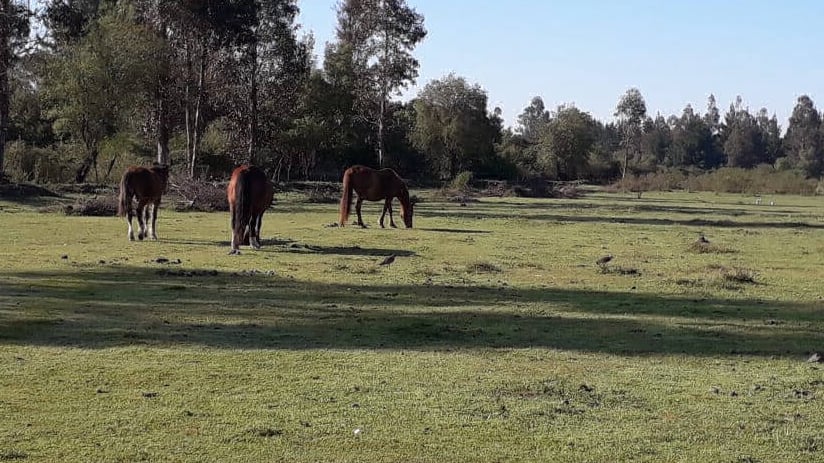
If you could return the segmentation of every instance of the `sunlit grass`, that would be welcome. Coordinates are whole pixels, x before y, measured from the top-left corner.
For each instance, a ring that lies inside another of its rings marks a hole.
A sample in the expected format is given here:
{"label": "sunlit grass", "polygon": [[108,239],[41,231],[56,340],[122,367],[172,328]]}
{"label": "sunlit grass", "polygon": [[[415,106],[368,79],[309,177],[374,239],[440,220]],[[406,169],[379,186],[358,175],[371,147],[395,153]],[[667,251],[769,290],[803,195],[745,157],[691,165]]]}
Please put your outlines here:
{"label": "sunlit grass", "polygon": [[[336,219],[335,204],[312,204],[282,197],[263,220],[264,249],[229,257],[227,213],[160,213],[157,242],[127,242],[123,219],[75,217],[36,212],[43,202],[0,205],[0,461],[800,461],[824,460],[824,416],[821,411],[824,377],[818,364],[805,363],[810,352],[824,350],[824,264],[824,206],[819,198],[777,197],[775,206],[758,205],[741,195],[645,193],[642,199],[593,192],[577,200],[485,199],[465,205],[435,202],[419,191],[414,230],[378,228],[379,205],[366,203],[364,217],[370,229],[329,227]],[[390,267],[376,265],[389,254],[398,256]],[[694,245],[701,233],[709,242],[705,250]],[[602,267],[595,262],[609,253],[614,258]]]}

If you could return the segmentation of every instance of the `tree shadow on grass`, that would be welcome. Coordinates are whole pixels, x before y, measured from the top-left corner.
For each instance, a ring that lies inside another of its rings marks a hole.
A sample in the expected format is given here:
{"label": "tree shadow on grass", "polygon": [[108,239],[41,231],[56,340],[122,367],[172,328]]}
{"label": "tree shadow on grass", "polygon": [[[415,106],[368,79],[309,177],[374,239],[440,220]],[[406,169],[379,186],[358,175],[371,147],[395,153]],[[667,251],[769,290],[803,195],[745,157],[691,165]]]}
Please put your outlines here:
{"label": "tree shadow on grass", "polygon": [[3,275],[8,282],[0,290],[0,344],[86,347],[198,345],[231,349],[410,349],[425,350],[535,347],[626,355],[680,354],[703,356],[740,354],[799,358],[824,344],[824,316],[814,303],[767,303],[755,300],[702,299],[657,296],[649,294],[598,292],[559,288],[516,289],[497,287],[459,287],[428,285],[330,284],[259,275],[239,277],[235,274],[189,276],[159,275],[157,270],[125,267],[85,272],[32,272]]}

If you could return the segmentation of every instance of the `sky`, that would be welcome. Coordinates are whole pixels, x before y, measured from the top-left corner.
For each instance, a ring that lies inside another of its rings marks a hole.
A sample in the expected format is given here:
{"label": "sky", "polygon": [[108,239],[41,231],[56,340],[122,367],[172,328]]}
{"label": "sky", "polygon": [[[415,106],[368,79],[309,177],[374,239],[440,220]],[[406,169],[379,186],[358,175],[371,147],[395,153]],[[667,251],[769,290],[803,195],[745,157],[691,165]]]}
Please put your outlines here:
{"label": "sky", "polygon": [[[548,109],[570,103],[603,121],[612,120],[617,101],[630,87],[637,87],[645,97],[649,115],[679,115],[688,102],[703,114],[709,94],[714,94],[723,113],[738,94],[753,114],[763,107],[776,114],[783,129],[799,95],[807,94],[824,107],[824,30],[820,22],[824,15],[824,0],[795,0],[788,2],[753,0],[599,0],[407,0],[408,4],[424,16],[428,35],[414,52],[420,63],[418,82],[403,95],[402,99],[413,97],[427,82],[453,72],[486,89],[490,108],[501,107],[507,125],[516,124],[517,117],[535,95],[542,97]],[[301,29],[315,35],[317,60],[322,61],[324,45],[334,38],[336,0],[299,0]]]}

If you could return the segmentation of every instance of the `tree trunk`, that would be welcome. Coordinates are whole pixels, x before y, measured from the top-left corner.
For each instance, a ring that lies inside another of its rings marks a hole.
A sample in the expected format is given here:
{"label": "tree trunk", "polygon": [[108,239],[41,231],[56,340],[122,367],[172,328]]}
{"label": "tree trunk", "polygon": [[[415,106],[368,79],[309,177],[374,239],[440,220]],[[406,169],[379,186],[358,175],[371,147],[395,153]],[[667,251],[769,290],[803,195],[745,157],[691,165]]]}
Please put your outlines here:
{"label": "tree trunk", "polygon": [[[163,66],[158,77],[156,96],[157,120],[156,134],[157,160],[158,164],[170,165],[169,144],[169,136],[170,132],[169,123],[169,103],[168,105],[169,70],[167,66]],[[161,23],[160,28],[160,34],[163,40],[167,40],[166,28],[165,24]],[[168,57],[164,56],[165,64],[168,65]]]}
{"label": "tree trunk", "polygon": [[96,145],[87,146],[87,155],[83,162],[77,170],[75,178],[76,183],[81,183],[85,182],[88,175],[92,168],[96,168],[98,154],[98,150]]}
{"label": "tree trunk", "polygon": [[206,40],[204,39],[202,45],[197,91],[197,97],[193,121],[192,142],[189,170],[190,178],[195,178],[195,169],[198,156],[198,151],[200,139],[202,112],[205,96],[205,77],[207,61],[207,53]]}
{"label": "tree trunk", "polygon": [[192,73],[191,44],[186,40],[185,51],[185,63],[186,67],[185,78],[184,101],[185,107],[184,111],[185,115],[186,147],[186,155],[187,163],[191,161],[192,153],[192,124],[191,120],[192,112],[191,91]]}
{"label": "tree trunk", "polygon": [[5,148],[9,123],[10,102],[9,75],[9,69],[11,64],[10,35],[10,27],[11,19],[4,16],[10,13],[11,5],[10,0],[0,0],[1,10],[4,17],[0,17],[0,182],[2,182],[5,176],[4,164]]}
{"label": "tree trunk", "polygon": [[255,165],[258,161],[256,154],[257,148],[257,114],[258,96],[257,77],[258,63],[257,40],[255,40],[251,47],[250,95],[249,108],[249,121],[248,162]]}

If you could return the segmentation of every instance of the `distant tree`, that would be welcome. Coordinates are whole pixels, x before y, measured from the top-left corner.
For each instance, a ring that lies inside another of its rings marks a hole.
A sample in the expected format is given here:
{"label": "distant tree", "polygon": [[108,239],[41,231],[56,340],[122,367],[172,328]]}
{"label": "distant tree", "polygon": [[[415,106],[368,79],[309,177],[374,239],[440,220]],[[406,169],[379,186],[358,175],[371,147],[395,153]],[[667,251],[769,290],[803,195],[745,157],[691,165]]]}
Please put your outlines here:
{"label": "distant tree", "polygon": [[5,146],[10,125],[10,110],[11,90],[9,82],[12,67],[29,32],[29,23],[30,13],[27,8],[11,0],[0,0],[0,180],[4,179]]}
{"label": "distant tree", "polygon": [[798,98],[797,103],[789,119],[789,123],[784,140],[784,146],[787,155],[792,163],[804,170],[806,174],[812,177],[820,177],[824,172],[824,140],[822,136],[822,118],[814,103],[810,97],[805,94]]}
{"label": "distant tree", "polygon": [[646,159],[647,169],[652,170],[666,162],[667,152],[672,142],[672,136],[671,129],[664,117],[659,112],[654,119],[647,117],[644,123],[644,133],[642,143],[642,159]]}
{"label": "distant tree", "polygon": [[487,109],[487,94],[478,84],[471,85],[463,78],[451,74],[445,77],[428,83],[420,93],[415,101],[416,122],[412,137],[413,143],[417,149],[429,155],[438,173],[453,178],[461,171],[471,169],[494,153],[495,144],[500,138],[500,129],[499,122],[492,118]]}
{"label": "distant tree", "polygon": [[725,117],[725,133],[724,150],[727,160],[727,165],[731,167],[751,168],[758,164],[760,160],[765,158],[760,130],[755,119],[743,105],[740,95],[731,106]]}
{"label": "distant tree", "polygon": [[549,111],[545,107],[543,100],[540,96],[534,96],[529,104],[518,117],[518,126],[516,129],[516,133],[522,136],[527,143],[538,143],[541,132],[549,121],[550,117]]}
{"label": "distant tree", "polygon": [[637,88],[630,88],[621,98],[616,107],[615,116],[618,117],[618,126],[621,132],[621,144],[623,149],[623,153],[621,166],[622,170],[622,178],[625,178],[631,160],[639,158],[641,151],[641,143],[643,132],[643,123],[646,117],[646,105],[643,97]]}
{"label": "distant tree", "polygon": [[756,116],[756,121],[760,134],[761,140],[760,144],[763,150],[763,156],[757,163],[762,163],[773,164],[779,158],[783,156],[782,146],[781,129],[779,124],[775,115],[769,116],[767,108],[761,108]]}
{"label": "distant tree", "polygon": [[333,51],[346,55],[354,78],[352,89],[360,116],[376,129],[376,147],[378,158],[378,165],[382,165],[385,153],[384,140],[387,118],[387,109],[390,97],[398,94],[417,78],[419,63],[412,53],[417,44],[425,38],[427,32],[423,24],[424,18],[414,9],[408,6],[405,0],[342,0],[338,7],[337,43]]}
{"label": "distant tree", "polygon": [[587,172],[589,164],[589,156],[596,138],[596,124],[591,115],[572,106],[560,106],[542,131],[540,138],[543,156],[540,160],[549,175],[564,180],[578,179]]}
{"label": "distant tree", "polygon": [[672,118],[672,143],[668,151],[667,164],[671,166],[684,167],[714,168],[721,164],[713,156],[714,152],[713,139],[707,116],[703,118],[694,111],[691,105],[687,105],[679,118]]}

